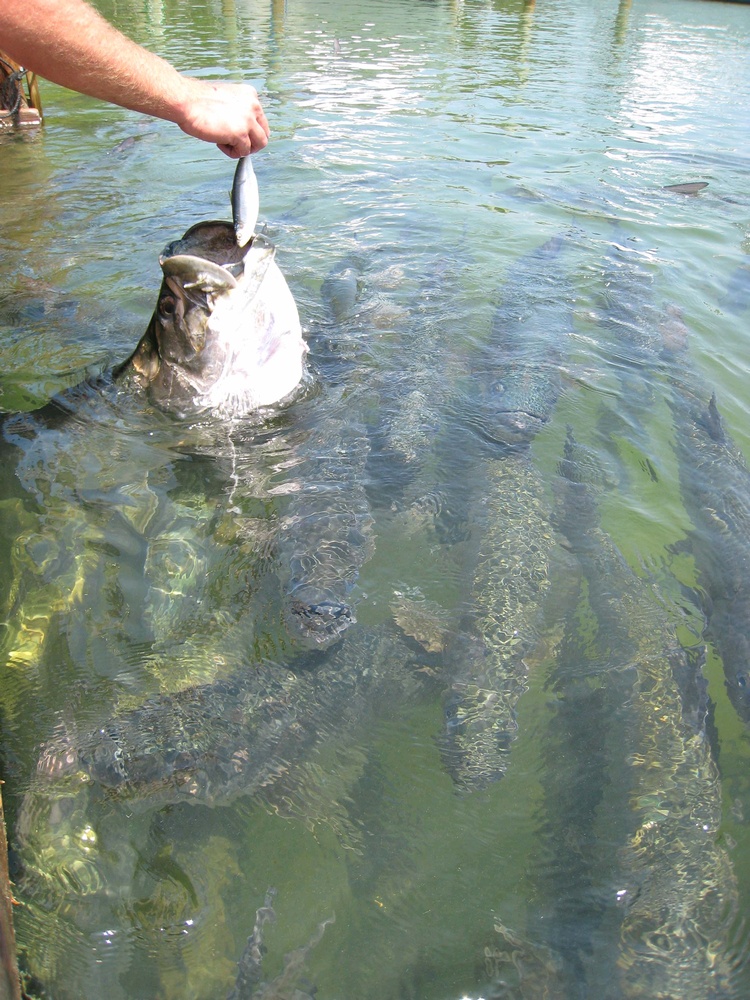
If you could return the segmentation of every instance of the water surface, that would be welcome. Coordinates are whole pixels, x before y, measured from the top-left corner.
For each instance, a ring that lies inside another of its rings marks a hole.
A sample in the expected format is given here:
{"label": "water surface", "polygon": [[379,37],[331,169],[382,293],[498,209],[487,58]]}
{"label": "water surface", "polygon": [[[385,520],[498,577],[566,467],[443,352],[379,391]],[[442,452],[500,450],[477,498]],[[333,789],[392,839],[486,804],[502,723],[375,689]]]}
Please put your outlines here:
{"label": "water surface", "polygon": [[[100,1],[98,7],[121,28],[189,73],[257,85],[272,126],[272,142],[255,159],[264,221],[310,336],[321,384],[303,419],[348,420],[366,430],[371,455],[360,474],[371,504],[375,550],[357,581],[357,634],[393,628],[404,595],[456,632],[492,643],[511,618],[506,594],[523,594],[518,619],[534,633],[512,701],[517,720],[497,779],[460,791],[439,739],[446,734],[446,690],[472,673],[472,643],[449,642],[443,656],[412,625],[401,697],[391,689],[352,727],[325,718],[325,739],[295,762],[283,796],[241,796],[214,805],[112,798],[97,788],[63,784],[23,811],[39,750],[61,726],[83,733],[150,697],[229,675],[265,655],[283,661],[286,645],[267,542],[295,482],[294,441],[270,432],[243,467],[252,484],[237,502],[225,461],[175,447],[163,422],[120,404],[96,417],[85,483],[71,480],[83,449],[65,430],[26,459],[23,485],[52,468],[50,495],[23,496],[13,469],[5,470],[1,521],[6,628],[0,702],[5,812],[20,855],[18,933],[22,963],[54,997],[212,998],[229,995],[255,915],[273,886],[276,922],[265,926],[264,979],[292,972],[267,995],[331,998],[590,997],[746,995],[750,862],[747,729],[728,698],[716,650],[698,662],[704,618],[674,449],[669,381],[682,376],[716,395],[727,433],[749,453],[746,329],[750,272],[748,7],[740,4],[669,0],[639,3],[500,0],[149,4]],[[161,248],[198,220],[228,217],[232,164],[175,128],[43,84],[46,125],[36,137],[2,137],[0,406],[27,411],[133,350],[156,302]],[[490,432],[488,398],[514,365],[526,364],[537,387],[554,373],[556,387],[529,447],[509,454]],[[691,711],[685,687],[636,666],[663,655],[670,629],[695,656],[695,677],[706,676],[711,709]],[[330,318],[322,285],[345,260],[360,268],[360,308],[343,323]],[[569,426],[596,469],[573,518],[559,470]],[[542,311],[542,327],[494,372],[505,331]],[[716,962],[678,970],[680,947],[711,927]],[[544,578],[528,591],[512,557],[529,539],[546,560]],[[171,580],[159,605],[154,580],[170,555],[185,574],[184,596]],[[20,657],[19,623],[42,636],[42,653]],[[564,248],[553,269],[533,252],[557,239]],[[238,502],[257,533],[240,537],[233,514]],[[707,182],[695,196],[666,189],[687,182]],[[710,831],[702,848],[690,846],[702,825]],[[564,524],[585,542],[577,555]]]}

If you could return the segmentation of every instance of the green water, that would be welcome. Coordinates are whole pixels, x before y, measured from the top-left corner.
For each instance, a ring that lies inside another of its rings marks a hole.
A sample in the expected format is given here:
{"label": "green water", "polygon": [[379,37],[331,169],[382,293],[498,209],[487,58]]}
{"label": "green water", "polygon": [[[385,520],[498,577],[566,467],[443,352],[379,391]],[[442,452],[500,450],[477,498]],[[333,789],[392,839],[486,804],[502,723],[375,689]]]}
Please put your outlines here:
{"label": "green water", "polygon": [[[488,446],[462,464],[443,421],[471,424],[471,352],[487,340],[495,311],[524,256],[562,232],[570,246],[568,286],[558,291],[563,393],[531,451],[550,509],[568,425],[607,470],[598,503],[605,528],[687,646],[698,643],[701,626],[691,555],[678,546],[691,526],[681,498],[665,384],[649,369],[629,383],[606,321],[605,281],[613,242],[628,249],[642,276],[626,292],[645,328],[671,315],[689,339],[685,364],[714,389],[732,440],[749,456],[746,335],[750,286],[750,124],[750,7],[698,0],[619,2],[428,0],[185,3],[102,0],[96,4],[117,26],[188,73],[255,84],[273,130],[270,146],[255,158],[264,221],[308,331],[326,326],[322,281],[343,258],[362,260],[367,310],[354,329],[336,332],[355,356],[348,377],[373,393],[351,392],[375,433],[403,418],[404,399],[415,386],[424,398],[426,434],[415,438],[414,482],[400,486],[402,467],[386,458],[368,472],[376,545],[357,582],[359,628],[376,628],[391,619],[395,593],[423,596],[457,620],[471,619],[473,542],[452,544],[403,524],[413,498],[456,488],[445,477],[461,474],[471,527],[485,549],[496,535],[486,528],[493,453]],[[96,827],[98,853],[60,888],[22,899],[17,921],[22,963],[54,997],[211,1000],[228,995],[256,912],[273,886],[277,920],[266,927],[263,975],[270,982],[335,914],[300,964],[297,989],[326,998],[624,997],[640,993],[622,969],[614,901],[602,913],[601,896],[621,889],[614,859],[632,832],[626,750],[636,740],[618,727],[646,725],[635,702],[618,714],[601,676],[583,692],[557,653],[564,624],[576,621],[584,662],[594,649],[591,604],[562,551],[545,609],[545,642],[534,652],[505,777],[479,792],[457,794],[435,744],[444,721],[441,691],[391,704],[347,738],[332,739],[301,767],[300,787],[281,805],[241,798],[226,806],[129,806],[79,791],[85,817],[69,828]],[[0,203],[0,407],[25,411],[131,351],[151,315],[159,285],[158,253],[197,220],[228,217],[232,164],[215,149],[183,136],[178,129],[42,84],[45,128],[33,137],[0,136],[3,168]],[[3,793],[11,835],[39,751],[61,719],[100,725],[114,705],[135,706],[157,683],[138,660],[137,628],[117,619],[127,604],[96,605],[107,557],[123,580],[138,562],[105,533],[85,593],[98,610],[89,617],[60,597],[76,580],[29,594],[41,607],[58,600],[43,660],[25,674],[10,664],[0,672]],[[713,704],[710,753],[720,762],[723,812],[718,840],[733,868],[741,910],[750,900],[748,737],[725,692],[721,663],[710,649],[705,671]],[[713,992],[710,980],[679,981],[684,998],[748,995],[747,928],[733,927],[718,948],[735,973],[732,992]],[[113,479],[138,496],[143,465],[127,426],[117,426],[104,470]],[[13,601],[14,539],[34,525],[15,499],[2,500],[3,600]],[[552,681],[568,677],[567,700],[604,690],[601,714],[563,720]],[[697,180],[709,185],[693,197],[664,186]],[[80,501],[80,523],[89,524],[91,497]],[[170,453],[180,490],[188,473]],[[109,448],[107,427],[97,429],[97,447]],[[294,982],[266,995],[293,997]],[[415,644],[416,663],[436,666]]]}

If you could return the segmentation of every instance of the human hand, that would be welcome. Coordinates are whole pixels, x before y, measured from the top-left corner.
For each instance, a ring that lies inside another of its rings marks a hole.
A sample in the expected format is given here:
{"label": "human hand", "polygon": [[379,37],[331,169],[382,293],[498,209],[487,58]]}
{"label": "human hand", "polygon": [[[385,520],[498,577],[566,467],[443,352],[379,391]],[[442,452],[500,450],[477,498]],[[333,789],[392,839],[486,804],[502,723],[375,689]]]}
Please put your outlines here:
{"label": "human hand", "polygon": [[186,94],[181,115],[175,119],[180,128],[187,134],[205,141],[216,143],[219,149],[231,158],[239,158],[264,148],[267,144],[270,130],[256,90],[253,86],[210,82],[185,77]]}

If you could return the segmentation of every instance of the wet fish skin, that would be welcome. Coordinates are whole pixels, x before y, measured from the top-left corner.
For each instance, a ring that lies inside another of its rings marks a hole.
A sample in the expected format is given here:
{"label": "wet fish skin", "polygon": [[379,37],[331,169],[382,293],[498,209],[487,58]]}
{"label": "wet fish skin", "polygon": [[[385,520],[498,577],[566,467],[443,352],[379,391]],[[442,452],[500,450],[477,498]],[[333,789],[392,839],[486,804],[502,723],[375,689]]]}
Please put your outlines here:
{"label": "wet fish skin", "polygon": [[274,259],[275,248],[260,237],[244,248],[237,247],[231,223],[205,222],[194,226],[165,249],[159,260],[164,276],[155,312],[143,337],[130,357],[113,372],[120,382],[131,380],[143,389],[155,405],[182,418],[203,413],[235,418],[282,401],[298,387],[304,375],[304,359],[307,352],[294,299]]}
{"label": "wet fish skin", "polygon": [[259,193],[257,180],[250,155],[239,158],[234,176],[231,197],[231,201],[234,227],[237,245],[242,248],[251,240],[254,234],[259,212]]}

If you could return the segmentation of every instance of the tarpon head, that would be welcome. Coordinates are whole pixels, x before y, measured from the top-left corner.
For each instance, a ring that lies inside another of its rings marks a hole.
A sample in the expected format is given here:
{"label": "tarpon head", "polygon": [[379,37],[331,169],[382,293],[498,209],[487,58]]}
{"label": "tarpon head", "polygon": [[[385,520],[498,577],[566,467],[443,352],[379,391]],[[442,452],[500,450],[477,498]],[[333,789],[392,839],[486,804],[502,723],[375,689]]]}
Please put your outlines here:
{"label": "tarpon head", "polygon": [[473,400],[473,414],[471,420],[485,440],[512,450],[519,450],[528,446],[548,421],[561,389],[559,372],[551,365],[541,362],[537,364],[505,364],[499,374],[490,371],[485,379],[481,379],[482,390],[479,398]]}
{"label": "tarpon head", "polygon": [[275,247],[262,237],[256,237],[247,247],[238,247],[231,223],[205,222],[192,227],[181,239],[170,244],[158,258],[164,275],[157,306],[148,327],[135,351],[116,375],[131,374],[145,388],[153,402],[161,408],[183,416],[209,411],[234,416],[277,402],[290,393],[301,381],[306,346],[302,338],[298,313],[290,291],[274,260]]}

